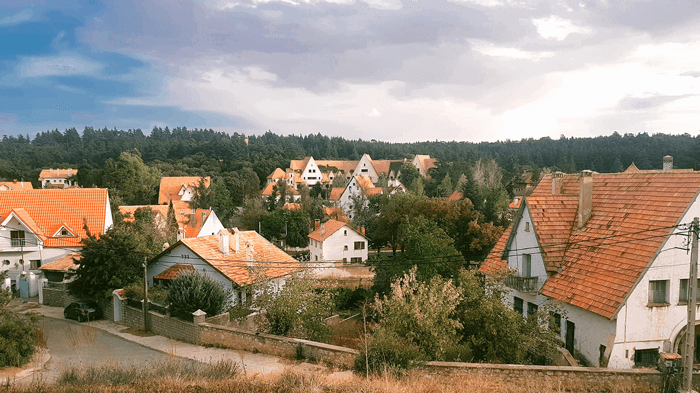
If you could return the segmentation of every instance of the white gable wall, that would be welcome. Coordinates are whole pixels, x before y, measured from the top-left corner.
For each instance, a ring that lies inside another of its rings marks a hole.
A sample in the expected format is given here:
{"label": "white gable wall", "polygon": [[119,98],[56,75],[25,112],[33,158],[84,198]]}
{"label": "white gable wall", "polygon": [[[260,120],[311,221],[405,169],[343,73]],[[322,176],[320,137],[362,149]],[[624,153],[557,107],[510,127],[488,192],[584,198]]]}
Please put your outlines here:
{"label": "white gable wall", "polygon": [[302,173],[301,178],[305,181],[307,185],[312,186],[321,181],[322,179],[322,174],[315,162],[313,158],[311,157],[308,162]]}
{"label": "white gable wall", "polygon": [[220,221],[216,215],[214,211],[212,211],[207,218],[201,228],[199,233],[198,233],[197,237],[208,236],[216,234],[221,230],[225,229],[225,228]]}
{"label": "white gable wall", "polygon": [[364,154],[358,163],[358,164],[353,173],[354,175],[363,176],[368,176],[371,180],[374,183],[378,182],[379,177],[373,165],[370,157],[368,154]]}
{"label": "white gable wall", "polygon": [[[367,245],[367,239],[363,236],[347,226],[344,226],[320,243],[320,247],[316,247],[316,251],[320,261],[344,261],[349,262],[354,258],[361,258],[362,261],[366,261],[368,253]],[[355,242],[364,242],[364,249],[356,250],[354,249]],[[312,261],[315,261],[315,257],[312,257]],[[347,245],[347,251],[345,249]]]}
{"label": "white gable wall", "polygon": [[[510,245],[510,251],[507,259],[509,268],[517,272],[517,276],[525,277],[525,273],[523,269],[523,255],[530,255],[531,261],[531,273],[530,277],[538,277],[538,290],[547,278],[547,274],[544,263],[535,232],[536,228],[533,228],[532,219],[527,205],[523,212],[523,216],[519,223],[516,233]],[[525,230],[529,224],[529,231]]]}
{"label": "white gable wall", "polygon": [[[634,352],[638,349],[651,349],[658,348],[663,352],[675,352],[679,350],[678,346],[679,334],[687,322],[687,304],[679,302],[680,288],[680,280],[689,278],[690,256],[685,250],[679,249],[684,247],[685,236],[676,235],[670,237],[656,258],[631,293],[617,315],[617,334],[610,360],[610,367],[627,368],[634,366]],[[668,295],[667,300],[669,304],[665,306],[649,306],[649,282],[653,280],[668,280],[667,289]],[[694,217],[700,217],[700,203],[696,200],[682,219],[680,223],[691,223]],[[700,307],[697,313],[700,318]]]}

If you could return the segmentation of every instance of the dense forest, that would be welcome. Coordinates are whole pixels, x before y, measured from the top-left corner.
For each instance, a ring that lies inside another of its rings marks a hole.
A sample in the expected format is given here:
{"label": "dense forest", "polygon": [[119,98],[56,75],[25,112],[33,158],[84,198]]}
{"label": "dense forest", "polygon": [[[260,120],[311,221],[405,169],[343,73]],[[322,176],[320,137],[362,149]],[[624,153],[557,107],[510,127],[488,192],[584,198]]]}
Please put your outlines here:
{"label": "dense forest", "polygon": [[467,164],[479,159],[494,159],[504,171],[504,183],[528,168],[548,168],[570,172],[587,169],[603,172],[618,172],[634,162],[640,169],[661,168],[663,155],[673,155],[675,168],[700,168],[700,136],[654,134],[617,134],[592,138],[526,139],[515,141],[471,143],[467,142],[440,142],[396,143],[347,139],[320,135],[296,135],[282,136],[269,132],[259,136],[223,133],[209,129],[165,128],[155,127],[147,136],[140,130],[97,129],[85,127],[81,134],[75,128],[42,132],[31,138],[23,136],[4,136],[0,144],[0,179],[32,181],[39,188],[38,175],[42,168],[70,167],[79,169],[77,181],[80,185],[105,187],[104,165],[110,160],[117,160],[122,152],[137,150],[145,164],[159,169],[163,176],[193,175],[218,177],[227,185],[232,198],[240,205],[246,196],[264,184],[266,178],[276,167],[287,168],[289,160],[312,156],[317,159],[359,159],[365,152],[375,159],[399,159],[417,154],[427,154],[440,160],[435,185],[426,184],[426,194],[437,192],[437,185],[448,173],[455,184],[459,179],[461,163]]}

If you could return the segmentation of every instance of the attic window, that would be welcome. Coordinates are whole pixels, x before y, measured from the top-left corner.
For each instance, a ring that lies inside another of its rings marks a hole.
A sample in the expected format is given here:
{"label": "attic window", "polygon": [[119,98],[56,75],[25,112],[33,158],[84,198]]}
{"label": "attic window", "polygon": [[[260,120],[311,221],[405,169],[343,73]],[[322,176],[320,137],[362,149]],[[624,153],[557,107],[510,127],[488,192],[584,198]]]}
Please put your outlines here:
{"label": "attic window", "polygon": [[668,301],[669,298],[668,293],[669,286],[668,284],[669,280],[653,280],[649,282],[648,305],[649,307],[660,306],[665,306],[669,304]]}
{"label": "attic window", "polygon": [[75,235],[65,227],[61,227],[54,235],[53,237],[74,237]]}
{"label": "attic window", "polygon": [[525,222],[525,227],[524,231],[527,232],[531,231],[530,230],[530,224],[529,222]]}

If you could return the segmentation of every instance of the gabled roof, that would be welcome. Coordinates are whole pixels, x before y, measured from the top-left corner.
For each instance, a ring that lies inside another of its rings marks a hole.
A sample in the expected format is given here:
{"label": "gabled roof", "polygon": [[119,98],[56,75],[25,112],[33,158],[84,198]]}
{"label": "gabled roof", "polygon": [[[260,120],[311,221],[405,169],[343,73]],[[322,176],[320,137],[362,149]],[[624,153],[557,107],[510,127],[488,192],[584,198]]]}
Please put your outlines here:
{"label": "gabled roof", "polygon": [[77,175],[78,169],[67,168],[69,169],[44,169],[40,172],[39,179],[41,181],[48,178],[68,178]]}
{"label": "gabled roof", "polygon": [[[173,201],[173,208],[179,228],[185,229],[185,237],[196,237],[199,233],[203,225],[212,213],[212,210],[206,209],[193,209],[189,206],[189,202],[183,201]],[[120,212],[125,215],[130,215],[123,220],[130,222],[134,221],[134,214],[138,209],[149,208],[156,214],[160,214],[167,222],[167,217],[169,205],[131,205],[129,206],[119,206]],[[204,214],[204,220],[201,219]],[[194,218],[192,216],[194,211]]]}
{"label": "gabled roof", "polygon": [[[179,201],[183,198],[179,193],[183,186],[196,188],[202,179],[202,177],[192,176],[184,176],[182,177],[165,177],[161,178],[159,193],[158,204],[166,204],[170,201]],[[204,184],[207,189],[210,185],[210,177],[204,177]]]}
{"label": "gabled roof", "polygon": [[0,191],[13,191],[28,190],[32,190],[33,188],[31,182],[27,182],[21,181],[20,182],[14,181],[16,182],[0,182]]}
{"label": "gabled roof", "polygon": [[277,180],[282,179],[286,179],[286,174],[282,169],[278,168],[277,168],[269,175],[268,175],[267,179]]}
{"label": "gabled roof", "polygon": [[[3,221],[14,211],[26,225],[31,220],[35,224],[28,224],[36,227],[39,236],[46,236],[44,247],[82,247],[81,241],[88,236],[84,228],[84,222],[92,234],[97,235],[103,234],[109,206],[108,193],[106,189],[88,188],[80,188],[78,189],[41,189],[12,192],[0,192],[0,215]],[[49,232],[54,229],[64,224],[70,227],[75,237],[48,237],[54,234]],[[22,213],[19,209],[23,209],[27,213]]]}
{"label": "gabled roof", "polygon": [[357,182],[359,187],[365,192],[369,191],[371,189],[375,188],[375,187],[371,180],[368,176],[355,176]]}
{"label": "gabled roof", "polygon": [[320,225],[322,227],[310,233],[308,236],[310,239],[315,240],[321,242],[325,240],[332,235],[337,232],[344,227],[348,229],[353,231],[362,236],[359,232],[349,226],[347,223],[332,219]]}
{"label": "gabled roof", "polygon": [[329,200],[334,201],[338,201],[343,193],[345,189],[345,187],[333,187],[331,190],[329,197]]}
{"label": "gabled roof", "polygon": [[80,265],[74,262],[77,260],[79,261],[82,257],[80,253],[74,252],[76,253],[70,253],[59,258],[51,262],[45,264],[39,267],[39,270],[48,271],[60,271],[65,272],[76,271]]}
{"label": "gabled roof", "polygon": [[435,162],[436,164],[437,160],[438,159],[432,158],[431,159],[429,155],[416,155],[415,157],[418,161],[425,172],[427,173],[429,169],[435,168],[436,167]]}
{"label": "gabled roof", "polygon": [[284,210],[301,210],[301,204],[297,203],[285,203],[282,208]]}
{"label": "gabled roof", "polygon": [[[300,270],[300,263],[265,239],[255,231],[239,231],[239,252],[235,253],[235,235],[225,230],[229,235],[229,254],[225,255],[219,251],[219,236],[215,235],[184,239],[171,246],[153,259],[152,262],[166,255],[174,248],[180,245],[184,245],[199,257],[225,276],[238,285],[245,285],[255,282],[259,276],[274,278],[285,276]],[[252,268],[247,260],[247,245],[251,245],[253,250],[253,257]]]}
{"label": "gabled roof", "polygon": [[334,206],[324,206],[323,209],[324,215],[332,219],[344,222],[349,224],[350,220],[345,214],[342,209],[339,208]]}
{"label": "gabled roof", "polygon": [[463,195],[459,190],[455,190],[447,199],[451,201],[457,201],[463,199]]}
{"label": "gabled roof", "polygon": [[[562,195],[552,195],[552,175],[545,176],[530,197],[526,197],[521,210],[527,208],[532,216],[533,224],[548,271],[553,274],[540,289],[542,294],[609,318],[614,318],[620,306],[657,254],[700,191],[700,172],[627,172],[616,174],[593,174],[592,215],[582,230],[578,228],[579,175],[564,175],[562,179]],[[506,231],[482,265],[482,270],[486,272],[497,270],[506,264],[502,258],[509,252],[518,252],[517,245],[508,243],[510,231]],[[503,245],[503,253],[496,252]]]}
{"label": "gabled roof", "polygon": [[154,277],[154,279],[168,280],[172,280],[176,278],[182,271],[193,271],[196,269],[190,264],[174,264],[168,268],[164,271]]}
{"label": "gabled roof", "polygon": [[[272,195],[273,191],[273,188],[278,184],[273,182],[274,183],[268,183],[265,187],[261,193],[261,196],[266,197],[268,197]],[[291,186],[285,183],[285,184],[287,191],[287,195],[300,195],[298,190]],[[279,190],[278,193],[279,195]]]}

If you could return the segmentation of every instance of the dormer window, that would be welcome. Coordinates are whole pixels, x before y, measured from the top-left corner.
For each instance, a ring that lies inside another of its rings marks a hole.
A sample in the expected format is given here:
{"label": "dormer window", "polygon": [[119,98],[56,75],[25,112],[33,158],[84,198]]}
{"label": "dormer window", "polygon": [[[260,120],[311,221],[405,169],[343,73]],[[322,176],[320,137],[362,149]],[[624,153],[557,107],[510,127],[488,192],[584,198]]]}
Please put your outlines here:
{"label": "dormer window", "polygon": [[525,222],[525,227],[524,231],[527,232],[531,231],[530,230],[530,224],[529,222]]}
{"label": "dormer window", "polygon": [[52,236],[55,237],[75,237],[75,235],[68,229],[64,226],[63,226]]}

